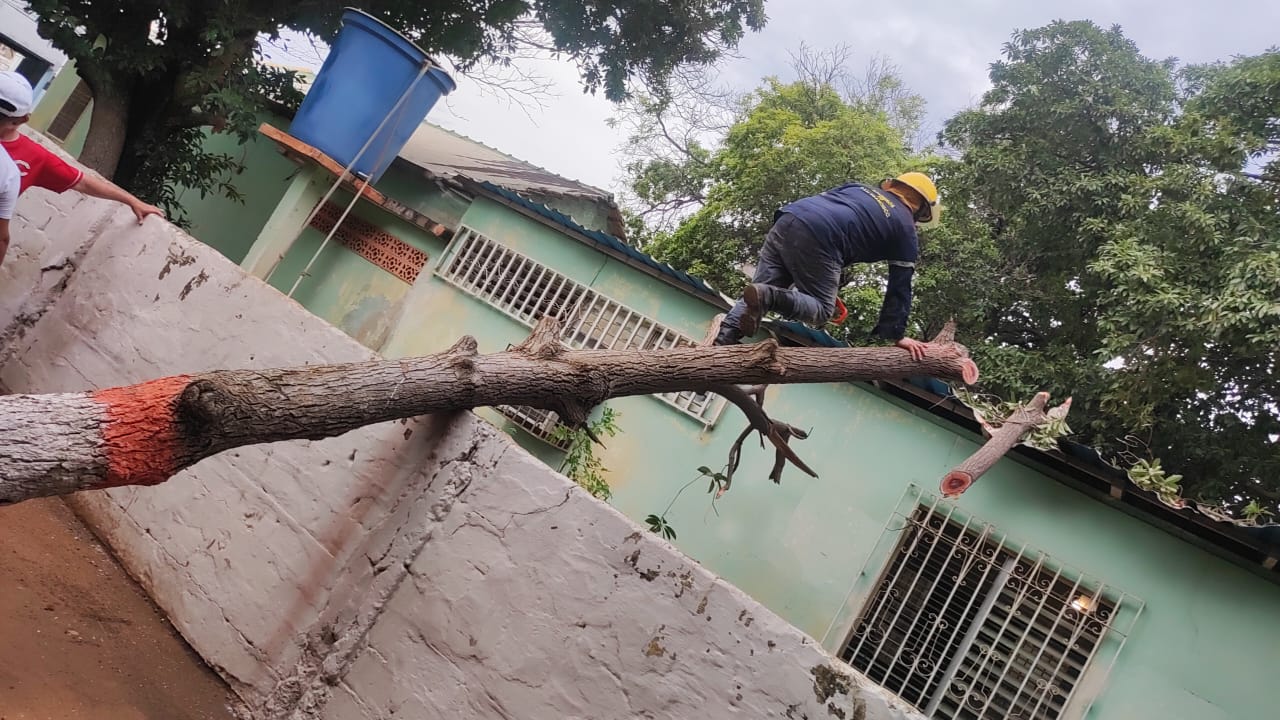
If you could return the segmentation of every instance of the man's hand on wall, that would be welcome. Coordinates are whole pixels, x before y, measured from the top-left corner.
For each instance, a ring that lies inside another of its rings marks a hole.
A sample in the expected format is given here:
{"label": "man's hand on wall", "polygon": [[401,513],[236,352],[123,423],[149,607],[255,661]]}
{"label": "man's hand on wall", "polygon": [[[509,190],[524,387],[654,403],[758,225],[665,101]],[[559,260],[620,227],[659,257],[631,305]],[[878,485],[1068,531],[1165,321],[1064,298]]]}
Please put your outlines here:
{"label": "man's hand on wall", "polygon": [[151,215],[157,216],[163,219],[165,216],[163,210],[156,206],[138,200],[138,201],[129,204],[137,219],[139,224],[142,224],[146,218]]}

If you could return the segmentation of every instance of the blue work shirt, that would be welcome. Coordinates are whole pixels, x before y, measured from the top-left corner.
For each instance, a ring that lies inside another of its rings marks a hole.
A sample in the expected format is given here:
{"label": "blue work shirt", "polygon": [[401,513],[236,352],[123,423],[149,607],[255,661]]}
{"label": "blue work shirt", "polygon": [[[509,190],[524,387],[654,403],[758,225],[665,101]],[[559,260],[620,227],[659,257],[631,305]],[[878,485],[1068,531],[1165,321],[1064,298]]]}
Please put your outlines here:
{"label": "blue work shirt", "polygon": [[849,183],[786,205],[775,213],[775,221],[784,213],[791,214],[802,222],[819,242],[830,248],[830,256],[843,267],[851,264],[889,261],[888,285],[878,322],[872,334],[890,340],[904,337],[912,300],[912,281],[919,254],[919,243],[911,210],[896,195],[861,183]]}

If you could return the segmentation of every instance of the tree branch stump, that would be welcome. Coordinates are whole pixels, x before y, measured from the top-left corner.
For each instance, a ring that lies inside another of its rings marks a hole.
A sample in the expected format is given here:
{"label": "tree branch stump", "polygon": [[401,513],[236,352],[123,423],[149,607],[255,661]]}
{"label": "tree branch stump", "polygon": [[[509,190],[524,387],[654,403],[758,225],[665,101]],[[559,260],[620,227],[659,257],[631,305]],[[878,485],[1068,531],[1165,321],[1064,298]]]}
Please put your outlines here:
{"label": "tree branch stump", "polygon": [[945,475],[940,484],[940,492],[947,497],[957,497],[964,492],[1031,431],[1051,418],[1065,416],[1071,404],[1070,397],[1053,411],[1046,411],[1050,393],[1040,392],[1026,405],[1016,410],[994,429],[983,420],[982,426],[983,432],[988,438],[987,442],[962,463]]}
{"label": "tree branch stump", "polygon": [[[726,481],[716,494],[718,499],[730,488],[734,476],[740,464],[743,445],[753,430],[758,432],[762,439],[768,438],[776,449],[775,462],[768,477],[776,484],[780,484],[783,471],[789,461],[810,476],[816,478],[817,474],[796,456],[789,443],[792,438],[803,440],[808,438],[809,432],[785,423],[772,420],[763,410],[767,384],[744,390],[733,386],[725,386],[713,389],[740,408],[749,420],[749,424],[731,446],[725,470]],[[930,343],[931,347],[947,352],[954,352],[964,359],[960,379],[967,384],[972,384],[978,380],[978,370],[975,364],[967,360],[967,349],[955,342],[955,324],[949,320]],[[702,345],[710,345],[717,333],[722,316],[716,318]],[[916,374],[908,373],[904,377]]]}
{"label": "tree branch stump", "polygon": [[[446,352],[416,358],[267,370],[231,370],[167,377],[134,385],[82,393],[0,396],[0,505],[34,498],[123,485],[154,485],[205,458],[236,447],[298,439],[315,440],[337,436],[366,425],[420,415],[499,405],[520,405],[553,410],[569,422],[584,423],[591,409],[608,398],[689,391],[706,392],[739,384],[818,383],[901,378],[919,375],[974,382],[978,370],[960,344],[931,347],[921,363],[897,348],[782,348],[775,342],[719,347],[688,347],[659,350],[569,350],[558,341],[559,327],[554,319],[543,318],[525,342],[507,351],[479,356],[475,339],[466,336]],[[760,414],[764,411],[743,393]]]}

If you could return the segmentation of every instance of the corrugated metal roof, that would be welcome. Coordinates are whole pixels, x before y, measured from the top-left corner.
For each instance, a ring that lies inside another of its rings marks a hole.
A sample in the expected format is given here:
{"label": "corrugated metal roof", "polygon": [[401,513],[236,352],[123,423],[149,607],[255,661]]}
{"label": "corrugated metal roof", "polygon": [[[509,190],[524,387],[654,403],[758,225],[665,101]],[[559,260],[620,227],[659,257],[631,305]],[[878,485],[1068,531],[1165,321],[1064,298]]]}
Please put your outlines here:
{"label": "corrugated metal roof", "polygon": [[433,176],[447,180],[463,179],[478,183],[488,182],[542,202],[554,204],[557,199],[582,200],[596,205],[603,210],[606,225],[601,229],[618,237],[625,237],[625,225],[619,208],[610,192],[554,173],[455,132],[424,121],[417,129],[397,157],[426,171]]}
{"label": "corrugated metal roof", "polygon": [[461,177],[478,182],[488,182],[519,193],[538,195],[555,195],[613,203],[612,194],[602,189],[561,176],[466,137],[424,121],[400,151],[399,157],[440,177],[447,178]]}

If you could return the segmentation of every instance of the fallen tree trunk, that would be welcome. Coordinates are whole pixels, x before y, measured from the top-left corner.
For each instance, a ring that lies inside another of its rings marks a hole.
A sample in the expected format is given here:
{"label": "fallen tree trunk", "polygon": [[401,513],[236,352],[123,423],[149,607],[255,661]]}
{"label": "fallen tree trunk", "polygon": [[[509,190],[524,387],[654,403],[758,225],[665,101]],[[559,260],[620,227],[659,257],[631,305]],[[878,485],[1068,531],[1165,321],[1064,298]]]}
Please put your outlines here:
{"label": "fallen tree trunk", "polygon": [[940,483],[940,492],[947,497],[956,497],[964,492],[1031,431],[1053,417],[1065,417],[1071,403],[1070,397],[1055,410],[1046,410],[1050,393],[1040,392],[1027,404],[1017,409],[995,428],[983,421],[982,425],[984,434],[989,438],[977,451],[945,476]]}
{"label": "fallen tree trunk", "polygon": [[505,352],[479,356],[475,339],[465,337],[444,353],[414,358],[270,370],[233,370],[167,377],[134,385],[84,393],[0,396],[0,504],[97,488],[158,484],[202,459],[235,447],[295,439],[323,440],[375,422],[496,405],[522,405],[553,410],[570,424],[583,424],[591,409],[608,398],[685,391],[706,392],[736,384],[816,383],[899,378],[920,375],[975,382],[978,372],[963,346],[950,342],[933,345],[919,363],[897,348],[780,348],[776,342],[720,347],[692,347],[647,351],[569,350],[558,341],[559,324],[546,317],[525,342]]}

